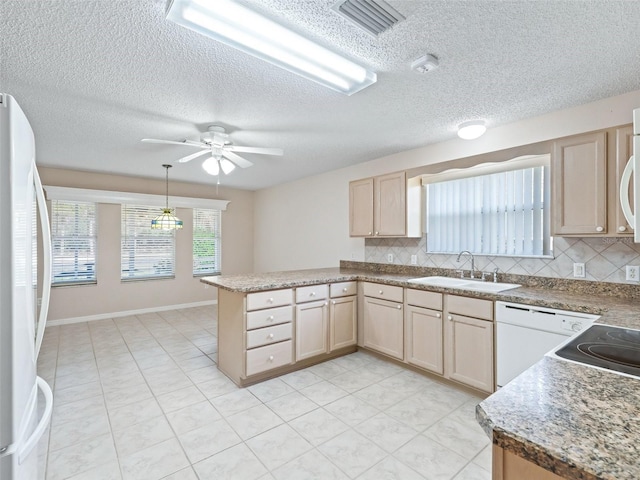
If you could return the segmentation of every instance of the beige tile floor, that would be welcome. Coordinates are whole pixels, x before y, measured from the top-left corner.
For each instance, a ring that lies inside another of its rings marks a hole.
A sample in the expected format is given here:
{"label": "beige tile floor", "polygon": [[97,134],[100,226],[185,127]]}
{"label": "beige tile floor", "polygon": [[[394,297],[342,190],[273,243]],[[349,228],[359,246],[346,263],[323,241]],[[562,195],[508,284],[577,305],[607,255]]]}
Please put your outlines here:
{"label": "beige tile floor", "polygon": [[490,443],[474,419],[474,408],[480,399],[361,351],[243,389],[238,388],[216,368],[215,361],[217,348],[215,307],[198,307],[48,328],[40,360],[40,373],[54,389],[54,405],[46,463],[46,480],[152,480],[353,479],[382,480],[387,479],[490,480]]}

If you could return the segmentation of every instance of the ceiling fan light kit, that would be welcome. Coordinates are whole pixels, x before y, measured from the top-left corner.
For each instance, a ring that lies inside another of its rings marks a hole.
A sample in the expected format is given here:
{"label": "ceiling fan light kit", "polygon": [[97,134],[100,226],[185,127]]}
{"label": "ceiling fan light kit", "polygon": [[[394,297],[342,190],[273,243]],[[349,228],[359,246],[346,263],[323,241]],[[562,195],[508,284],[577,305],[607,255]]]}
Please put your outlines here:
{"label": "ceiling fan light kit", "polygon": [[228,175],[238,166],[242,168],[251,167],[253,163],[236,154],[235,152],[241,152],[257,154],[274,155],[279,156],[283,155],[283,150],[279,148],[239,146],[230,144],[229,136],[223,127],[215,125],[210,125],[206,133],[204,133],[199,141],[186,140],[179,142],[169,140],[151,139],[142,139],[142,142],[187,146],[200,149],[200,151],[183,157],[178,160],[179,163],[185,163],[204,155],[209,154],[212,156],[202,163],[203,168],[209,175],[218,176],[221,169],[224,174]]}
{"label": "ceiling fan light kit", "polygon": [[463,139],[470,140],[478,138],[484,134],[487,131],[484,120],[475,120],[462,123],[458,126],[458,136]]}
{"label": "ceiling fan light kit", "polygon": [[168,171],[172,166],[168,164],[163,164],[163,166],[166,170],[166,204],[162,214],[153,219],[151,223],[151,228],[154,229],[170,230],[181,229],[183,228],[183,221],[173,215],[172,210],[168,206]]}
{"label": "ceiling fan light kit", "polygon": [[323,47],[244,6],[229,0],[170,0],[166,19],[291,72],[347,95],[355,93],[376,82],[377,78],[376,73]]}

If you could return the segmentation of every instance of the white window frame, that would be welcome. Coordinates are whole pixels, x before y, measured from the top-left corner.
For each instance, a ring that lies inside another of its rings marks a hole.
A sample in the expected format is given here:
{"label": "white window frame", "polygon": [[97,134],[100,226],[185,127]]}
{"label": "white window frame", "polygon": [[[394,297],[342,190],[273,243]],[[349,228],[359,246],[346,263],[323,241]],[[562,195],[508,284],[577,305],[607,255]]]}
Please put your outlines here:
{"label": "white window frame", "polygon": [[[97,283],[96,263],[97,249],[97,219],[98,213],[97,205],[93,202],[58,200],[53,199],[50,206],[52,246],[52,262],[53,266],[52,283],[53,287],[92,284]],[[93,217],[87,224],[87,229],[80,231],[76,221],[76,228],[73,232],[69,231],[66,235],[59,230],[59,222],[64,221],[60,216],[60,210],[66,206],[71,207],[76,206],[75,218],[80,214],[77,210],[80,206],[92,207]],[[66,262],[66,256],[62,256],[58,248],[62,243],[71,244],[68,249],[75,252],[72,266]],[[87,248],[80,248],[74,243],[85,243]],[[60,277],[66,273],[70,280],[61,280]],[[86,267],[81,270],[81,266]]]}
{"label": "white window frame", "polygon": [[[422,181],[425,186],[425,205],[426,217],[425,228],[427,236],[426,247],[428,254],[455,254],[466,249],[476,255],[545,258],[553,258],[553,244],[550,232],[550,155],[523,156],[506,162],[484,164],[464,169],[451,170],[437,174],[423,176]],[[428,185],[453,181],[441,193],[446,196],[431,201],[442,202],[442,206],[429,205]],[[439,221],[436,231],[435,219],[428,216],[430,207],[444,212],[441,226]],[[528,187],[544,179],[542,191],[536,194]],[[487,176],[500,173],[506,176],[495,176],[491,179]],[[488,215],[487,209],[495,213]],[[490,179],[494,182],[490,188]],[[523,185],[522,190],[516,187]]]}
{"label": "white window frame", "polygon": [[134,281],[168,279],[175,278],[175,230],[151,229],[151,222],[160,212],[156,206],[123,204],[121,208],[121,281],[125,282]]}
{"label": "white window frame", "polygon": [[[222,218],[221,211],[216,209],[205,209],[193,208],[193,245],[192,249],[193,265],[193,276],[198,277],[212,275],[219,275],[221,272],[221,242],[222,238],[221,227],[221,222]],[[198,251],[200,247],[205,248],[209,248],[213,250],[213,255],[205,256],[198,255]],[[210,265],[210,267],[203,266],[203,264]],[[203,218],[199,215],[205,216],[208,218]],[[198,247],[196,243],[202,244]],[[202,232],[200,235],[198,229]]]}

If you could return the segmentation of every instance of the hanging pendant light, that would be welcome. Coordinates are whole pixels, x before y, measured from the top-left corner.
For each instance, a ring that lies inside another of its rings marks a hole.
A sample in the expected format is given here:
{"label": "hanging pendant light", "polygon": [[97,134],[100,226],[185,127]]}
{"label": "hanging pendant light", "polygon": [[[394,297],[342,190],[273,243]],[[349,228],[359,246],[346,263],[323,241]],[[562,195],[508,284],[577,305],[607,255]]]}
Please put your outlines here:
{"label": "hanging pendant light", "polygon": [[183,221],[174,216],[171,209],[168,206],[168,172],[172,165],[166,164],[161,165],[166,169],[166,204],[162,214],[153,219],[151,223],[151,228],[156,229],[171,230],[183,228]]}

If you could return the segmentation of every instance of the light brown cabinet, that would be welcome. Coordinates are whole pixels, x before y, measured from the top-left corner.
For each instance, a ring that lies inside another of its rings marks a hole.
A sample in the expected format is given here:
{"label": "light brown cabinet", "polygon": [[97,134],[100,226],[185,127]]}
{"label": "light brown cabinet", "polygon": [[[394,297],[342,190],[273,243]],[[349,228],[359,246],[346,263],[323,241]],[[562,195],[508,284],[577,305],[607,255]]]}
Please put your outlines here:
{"label": "light brown cabinet", "polygon": [[419,179],[407,180],[405,171],[388,174],[350,182],[349,187],[350,204],[349,209],[350,237],[421,237],[420,196]]}
{"label": "light brown cabinet", "polygon": [[558,236],[618,236],[634,233],[621,212],[619,197],[620,180],[625,166],[631,154],[632,129],[630,125],[617,128],[559,139],[554,142],[551,169],[552,195],[552,234]]}
{"label": "light brown cabinet", "polygon": [[363,287],[364,291],[364,319],[363,346],[398,359],[404,360],[404,322],[403,299],[403,289],[399,287],[370,283],[366,282]]}
{"label": "light brown cabinet", "polygon": [[329,305],[329,351],[333,351],[345,347],[356,345],[357,339],[357,282],[343,282],[330,285],[330,293],[331,299]]}
{"label": "light brown cabinet", "polygon": [[442,294],[438,293],[411,289],[406,289],[405,294],[407,306],[405,312],[405,330],[406,362],[441,375],[444,373],[443,338]]}
{"label": "light brown cabinet", "polygon": [[328,333],[328,304],[326,300],[317,301],[296,305],[296,361],[298,361],[320,355],[328,352],[328,346],[327,341]]}
{"label": "light brown cabinet", "polygon": [[492,480],[561,480],[564,478],[553,473],[494,444],[492,448]]}
{"label": "light brown cabinet", "polygon": [[485,392],[495,392],[494,377],[494,344],[493,301],[477,299],[453,295],[445,295],[445,377]]}

